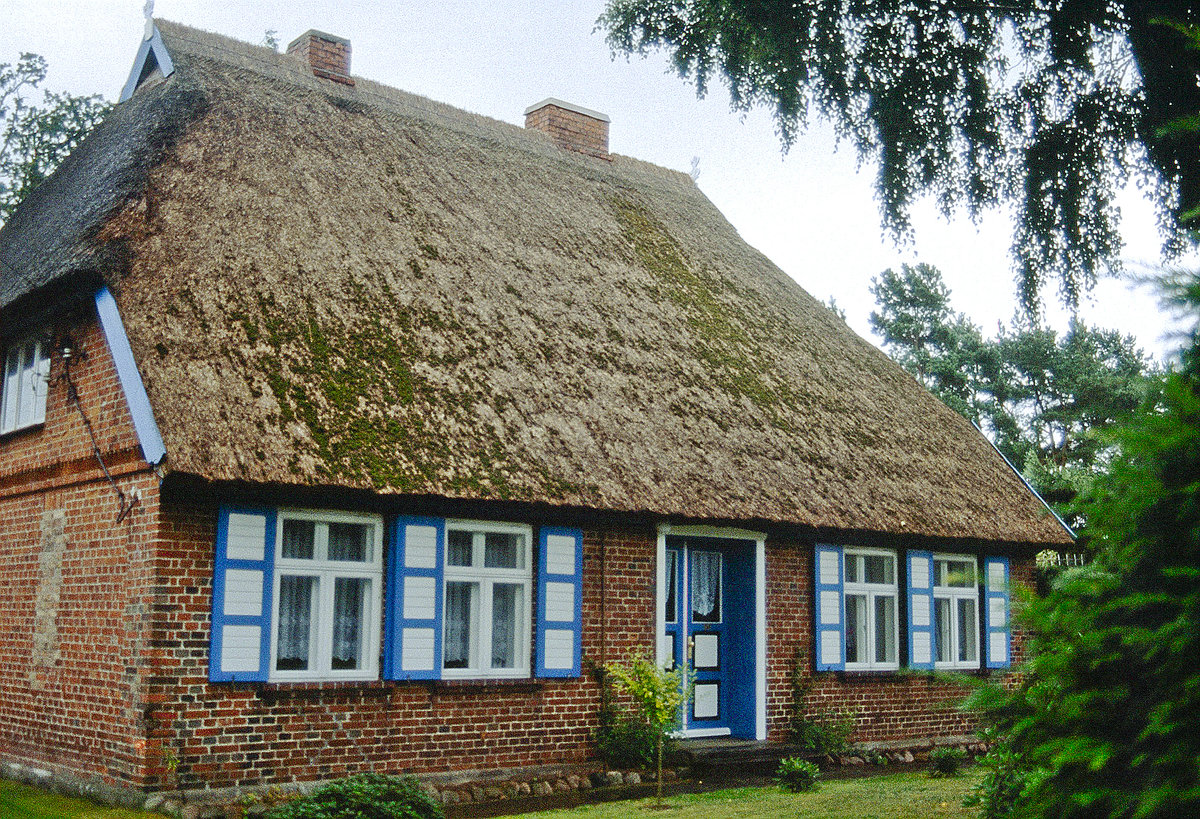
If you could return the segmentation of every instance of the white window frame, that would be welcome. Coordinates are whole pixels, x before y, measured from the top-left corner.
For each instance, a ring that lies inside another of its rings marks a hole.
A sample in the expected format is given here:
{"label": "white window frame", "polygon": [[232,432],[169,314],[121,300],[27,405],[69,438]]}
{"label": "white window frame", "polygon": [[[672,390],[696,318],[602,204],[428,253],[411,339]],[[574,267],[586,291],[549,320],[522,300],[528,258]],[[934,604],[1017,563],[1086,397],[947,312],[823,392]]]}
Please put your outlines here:
{"label": "white window frame", "polygon": [[[273,682],[371,680],[379,677],[380,633],[383,579],[383,521],[380,516],[321,510],[282,509],[277,513],[270,650],[268,679]],[[318,584],[310,632],[310,668],[302,670],[276,670],[280,617],[280,582],[283,575],[316,576]],[[334,590],[336,578],[367,579],[370,584],[364,624],[362,669],[332,669]],[[322,537],[320,524],[331,523],[363,524],[372,526],[371,561],[357,562],[327,559],[328,529]],[[318,524],[314,542],[314,559],[284,558],[282,554],[284,521],[289,519],[312,521]]]}
{"label": "white window frame", "polygon": [[[977,559],[973,556],[960,554],[934,554],[931,567],[934,608],[931,614],[936,643],[941,646],[937,613],[937,600],[948,600],[951,608],[950,627],[951,634],[949,656],[956,658],[949,661],[937,661],[935,653],[935,669],[958,670],[973,670],[981,667],[981,626],[979,604],[979,589],[980,571]],[[975,646],[975,659],[971,661],[957,660],[963,636],[959,632],[958,609],[959,601],[971,601],[974,607],[975,634],[971,636]],[[937,565],[939,561],[951,561],[971,564],[974,582],[967,586],[938,586],[938,572]]]}
{"label": "white window frame", "polygon": [[[899,565],[899,556],[895,551],[854,547],[843,547],[843,599],[853,595],[867,597],[867,634],[865,642],[868,648],[868,657],[873,656],[876,636],[875,603],[878,598],[890,597],[893,602],[892,633],[894,662],[881,662],[869,659],[865,662],[850,662],[847,649],[845,667],[846,671],[886,671],[899,669],[900,645],[899,622],[900,618]],[[892,560],[892,584],[879,584],[848,580],[849,574],[845,567],[850,559],[859,556],[882,556]],[[843,623],[843,637],[848,636],[849,624],[849,612],[844,600],[845,619]]]}
{"label": "white window frame", "polygon": [[28,337],[14,341],[6,347],[3,362],[3,368],[0,372],[0,434],[5,434],[44,423],[46,410],[51,360],[50,343],[41,337]]}
{"label": "white window frame", "polygon": [[[446,524],[443,590],[444,598],[446,585],[452,582],[477,583],[479,589],[472,612],[472,644],[470,648],[471,659],[466,668],[447,668],[443,659],[442,677],[446,679],[525,678],[531,675],[532,609],[532,586],[534,553],[532,526],[489,521],[447,519]],[[496,583],[521,584],[521,609],[516,620],[515,651],[514,668],[493,668],[484,666],[484,658],[489,657],[492,635],[492,589]],[[524,540],[523,569],[487,568],[483,566],[483,537],[476,537],[473,542],[473,566],[453,566],[449,561],[450,535],[454,531],[467,531],[473,534],[501,533],[522,535]],[[448,623],[448,613],[443,610],[442,639],[446,645],[445,629]]]}

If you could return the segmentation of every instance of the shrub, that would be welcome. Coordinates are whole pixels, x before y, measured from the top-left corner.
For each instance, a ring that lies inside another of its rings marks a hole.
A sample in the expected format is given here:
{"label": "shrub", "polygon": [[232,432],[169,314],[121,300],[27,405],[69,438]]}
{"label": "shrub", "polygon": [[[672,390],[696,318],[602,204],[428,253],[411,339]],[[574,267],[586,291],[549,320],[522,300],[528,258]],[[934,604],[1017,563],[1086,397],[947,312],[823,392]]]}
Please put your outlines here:
{"label": "shrub", "polygon": [[931,767],[931,775],[941,777],[950,777],[958,775],[960,766],[967,756],[966,751],[957,747],[940,747],[933,750],[930,755]]}
{"label": "shrub", "polygon": [[[659,732],[644,722],[619,712],[610,703],[601,708],[597,730],[594,737],[598,753],[611,768],[636,768],[654,765]],[[668,754],[671,748],[669,736],[664,749]]]}
{"label": "shrub", "polygon": [[809,791],[815,789],[819,775],[819,767],[812,762],[796,757],[789,757],[781,760],[776,773],[776,779],[782,788],[788,791],[796,793]]}
{"label": "shrub", "polygon": [[980,819],[1008,819],[1013,815],[1019,799],[1027,786],[1036,782],[1046,772],[1024,768],[1020,757],[1012,752],[1006,744],[998,743],[978,761],[985,773],[981,780],[964,800],[964,806],[979,808]]}
{"label": "shrub", "polygon": [[442,807],[413,778],[368,773],[355,775],[329,783],[315,790],[310,794],[274,808],[267,813],[268,819],[443,819]]}

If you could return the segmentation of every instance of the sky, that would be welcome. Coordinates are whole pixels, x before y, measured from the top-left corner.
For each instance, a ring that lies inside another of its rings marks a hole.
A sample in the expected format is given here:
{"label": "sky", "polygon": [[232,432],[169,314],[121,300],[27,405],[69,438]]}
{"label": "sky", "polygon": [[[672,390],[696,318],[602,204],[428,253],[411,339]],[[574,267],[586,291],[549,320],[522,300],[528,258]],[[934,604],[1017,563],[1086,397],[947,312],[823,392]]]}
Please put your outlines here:
{"label": "sky", "polygon": [[[694,88],[671,71],[664,56],[614,58],[595,25],[604,0],[358,0],[351,2],[304,0],[155,0],[153,15],[258,44],[272,30],[282,46],[312,28],[351,40],[352,73],[490,117],[523,126],[525,107],[551,96],[607,114],[612,119],[609,150],[687,173],[698,157],[698,185],[746,239],[822,302],[834,299],[856,331],[870,339],[871,278],[903,263],[927,262],[940,268],[952,293],[952,304],[990,334],[1015,315],[1015,287],[1008,250],[1011,226],[1003,212],[987,214],[978,225],[963,217],[947,221],[925,202],[914,208],[914,240],[900,248],[882,234],[873,184],[875,167],[859,163],[850,145],[837,146],[830,130],[817,122],[784,156],[768,112],[733,113],[724,89],[714,87],[706,99],[697,99]],[[145,29],[144,0],[0,0],[0,63],[13,63],[21,52],[41,53],[50,63],[45,89],[118,98]],[[1111,279],[1102,282],[1080,312],[1088,322],[1135,335],[1142,349],[1162,359],[1178,346],[1152,287]],[[1152,207],[1133,191],[1121,198],[1126,269],[1143,277],[1162,265]],[[1046,319],[1062,329],[1067,316],[1054,307]]]}

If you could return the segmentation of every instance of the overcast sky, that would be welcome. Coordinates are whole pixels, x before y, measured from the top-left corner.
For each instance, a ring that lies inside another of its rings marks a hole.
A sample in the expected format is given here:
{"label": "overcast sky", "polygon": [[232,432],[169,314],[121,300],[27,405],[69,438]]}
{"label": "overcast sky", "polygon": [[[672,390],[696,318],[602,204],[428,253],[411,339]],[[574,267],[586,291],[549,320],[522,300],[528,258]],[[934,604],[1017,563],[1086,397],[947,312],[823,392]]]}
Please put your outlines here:
{"label": "overcast sky", "polygon": [[[870,337],[868,317],[874,303],[868,291],[871,277],[889,267],[922,260],[940,267],[952,289],[954,306],[990,332],[1014,315],[1015,291],[1008,253],[1010,222],[998,212],[976,226],[964,218],[948,223],[928,207],[917,207],[915,242],[901,249],[882,237],[873,188],[874,166],[859,167],[851,148],[837,149],[829,131],[818,124],[784,157],[767,113],[731,114],[724,89],[714,88],[708,99],[698,101],[693,88],[669,72],[662,56],[614,60],[595,26],[604,0],[460,0],[318,2],[314,0],[156,0],[154,15],[255,43],[273,29],[283,46],[311,27],[352,41],[352,73],[495,118],[522,125],[525,107],[552,95],[611,116],[610,150],[686,172],[699,157],[699,185],[751,245],[762,251],[813,295],[824,301],[833,296],[859,334]],[[0,0],[0,62],[13,62],[23,50],[44,55],[51,66],[44,88],[75,93],[99,93],[114,101],[129,72],[144,28],[144,0]],[[1160,356],[1175,348],[1153,291],[1111,280],[1102,284],[1083,312],[1089,322],[1134,333],[1146,350]],[[1129,269],[1142,273],[1158,265],[1159,240],[1149,205],[1133,194],[1122,199]]]}

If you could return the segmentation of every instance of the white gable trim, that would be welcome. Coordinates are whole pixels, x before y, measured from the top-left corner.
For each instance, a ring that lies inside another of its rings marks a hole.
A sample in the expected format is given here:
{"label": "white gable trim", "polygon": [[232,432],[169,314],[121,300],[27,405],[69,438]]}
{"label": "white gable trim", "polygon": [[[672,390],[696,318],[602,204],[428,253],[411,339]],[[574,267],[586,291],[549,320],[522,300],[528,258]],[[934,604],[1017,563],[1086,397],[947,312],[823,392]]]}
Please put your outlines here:
{"label": "white gable trim", "polygon": [[173,63],[159,32],[156,26],[152,26],[149,35],[142,42],[129,75],[123,87],[118,101],[123,102],[131,97],[138,85],[146,68],[147,60],[153,59],[164,77],[170,76],[174,71]]}
{"label": "white gable trim", "polygon": [[166,455],[164,443],[156,421],[114,298],[106,286],[102,288],[94,295],[98,317],[130,411],[135,431],[143,452],[144,459],[151,465],[158,465]]}

